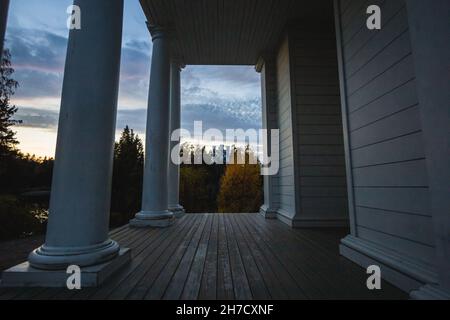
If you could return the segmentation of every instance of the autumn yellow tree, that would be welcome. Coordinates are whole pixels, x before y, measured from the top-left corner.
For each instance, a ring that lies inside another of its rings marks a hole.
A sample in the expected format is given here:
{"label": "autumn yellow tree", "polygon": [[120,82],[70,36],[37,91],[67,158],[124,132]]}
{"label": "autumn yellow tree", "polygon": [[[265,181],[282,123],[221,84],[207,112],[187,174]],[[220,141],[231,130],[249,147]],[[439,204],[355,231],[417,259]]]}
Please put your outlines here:
{"label": "autumn yellow tree", "polygon": [[[260,207],[262,204],[263,195],[262,178],[260,174],[260,164],[253,164],[249,160],[253,155],[248,147],[245,151],[246,164],[238,164],[237,161],[227,165],[225,172],[221,180],[221,184],[218,199],[218,211],[221,213],[245,213],[258,212]],[[237,160],[236,152],[235,150],[233,157]]]}

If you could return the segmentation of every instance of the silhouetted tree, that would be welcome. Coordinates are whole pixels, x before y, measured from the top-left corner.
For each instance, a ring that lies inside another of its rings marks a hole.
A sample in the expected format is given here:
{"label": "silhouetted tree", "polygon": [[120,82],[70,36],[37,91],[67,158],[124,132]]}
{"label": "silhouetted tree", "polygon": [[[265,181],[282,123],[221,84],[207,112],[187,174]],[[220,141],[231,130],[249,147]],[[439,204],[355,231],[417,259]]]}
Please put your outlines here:
{"label": "silhouetted tree", "polygon": [[9,50],[5,50],[1,60],[0,71],[0,193],[17,194],[35,189],[50,189],[51,180],[53,165],[53,159],[42,158],[38,158],[33,155],[25,155],[17,149],[18,142],[14,132],[11,127],[21,121],[11,119],[17,111],[17,107],[10,104],[10,98],[15,92],[19,83],[12,78],[14,70],[11,66],[11,55]]}
{"label": "silhouetted tree", "polygon": [[186,159],[190,159],[191,164],[182,164],[180,171],[180,202],[188,213],[217,212],[217,198],[220,186],[220,179],[223,174],[225,166],[222,164],[217,164],[205,163],[204,159],[210,159],[213,155],[214,150],[209,151],[203,146],[184,143],[182,146],[182,154],[187,153]]}
{"label": "silhouetted tree", "polygon": [[126,126],[122,133],[119,142],[115,143],[114,158],[114,164],[112,190],[112,195],[111,208],[112,212],[111,225],[119,225],[125,223],[140,209],[142,193],[143,173],[144,157],[143,144],[139,136],[135,134],[133,130]]}
{"label": "silhouetted tree", "polygon": [[11,66],[11,55],[9,50],[5,50],[1,59],[0,72],[0,156],[5,155],[5,153],[12,150],[18,143],[15,137],[15,132],[10,129],[17,122],[11,119],[17,110],[16,106],[10,104],[10,97],[15,94],[15,90],[18,86],[18,82],[13,79],[12,77],[14,70]]}

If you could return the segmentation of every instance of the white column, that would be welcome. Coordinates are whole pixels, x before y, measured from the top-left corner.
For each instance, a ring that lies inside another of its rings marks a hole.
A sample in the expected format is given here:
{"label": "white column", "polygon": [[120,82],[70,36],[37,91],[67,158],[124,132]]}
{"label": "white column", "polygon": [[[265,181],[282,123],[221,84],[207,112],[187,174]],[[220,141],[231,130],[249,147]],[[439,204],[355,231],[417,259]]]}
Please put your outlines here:
{"label": "white column", "polygon": [[450,142],[450,122],[449,115],[450,93],[449,87],[450,79],[449,69],[450,63],[450,43],[449,38],[450,4],[449,0],[435,0],[431,2],[419,0],[406,0],[412,49],[415,68],[418,98],[420,108],[429,183],[432,219],[434,226],[434,235],[436,251],[436,264],[438,275],[438,283],[425,286],[411,295],[415,298],[450,299],[450,176],[450,156],[448,149]]}
{"label": "white column", "polygon": [[[271,156],[271,138],[270,129],[277,129],[276,108],[276,70],[275,59],[271,54],[261,58],[255,69],[261,73],[261,79],[262,115],[262,127],[267,130],[266,142],[263,147],[267,150],[267,154]],[[275,193],[274,176],[265,175],[263,176],[264,190],[264,204],[260,207],[260,212],[265,218],[270,219],[276,218],[277,212],[277,207],[275,197]]]}
{"label": "white column", "polygon": [[55,163],[47,231],[45,244],[30,254],[29,261],[32,266],[42,269],[63,269],[69,265],[88,266],[98,264],[112,259],[119,253],[119,245],[108,238],[109,224],[112,167],[118,93],[120,62],[123,13],[123,0],[78,0],[74,3],[82,8],[82,21],[81,30],[70,30],[63,85]]}
{"label": "white column", "polygon": [[0,0],[0,60],[3,53],[4,41],[5,34],[6,30],[8,13],[9,4],[9,0]]}
{"label": "white column", "polygon": [[165,29],[158,27],[149,27],[153,41],[153,47],[148,105],[144,175],[142,203],[142,209],[129,224],[135,227],[166,227],[173,223],[173,213],[168,210],[168,162],[169,140],[170,92],[170,41],[168,33]]}
{"label": "white column", "polygon": [[[180,166],[174,163],[171,159],[171,152],[179,154],[180,150],[179,144],[181,140],[174,141],[170,140],[169,149],[168,195],[169,210],[174,213],[175,217],[181,217],[185,212],[184,208],[179,203],[179,190]],[[170,129],[169,134],[171,135],[175,130],[180,129],[181,123],[181,99],[180,94],[181,88],[180,79],[181,63],[176,59],[172,59],[171,66],[171,86],[170,93],[171,91],[170,102]]]}

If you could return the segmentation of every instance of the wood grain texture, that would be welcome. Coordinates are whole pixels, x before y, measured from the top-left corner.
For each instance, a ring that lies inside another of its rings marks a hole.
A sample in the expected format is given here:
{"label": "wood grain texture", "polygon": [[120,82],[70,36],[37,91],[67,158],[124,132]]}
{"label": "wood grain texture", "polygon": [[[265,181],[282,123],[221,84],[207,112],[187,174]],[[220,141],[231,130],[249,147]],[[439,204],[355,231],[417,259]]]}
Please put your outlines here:
{"label": "wood grain texture", "polygon": [[171,227],[166,229],[132,229],[125,227],[112,233],[112,237],[120,236],[122,244],[132,249],[133,255],[131,263],[117,274],[108,280],[102,287],[71,291],[60,289],[31,288],[25,289],[1,289],[0,299],[39,300],[50,299],[54,300],[141,299],[263,299],[400,299],[407,298],[405,294],[384,282],[380,292],[367,291],[365,270],[340,257],[338,251],[339,240],[348,232],[344,229],[292,229],[278,220],[265,220],[258,214],[188,214]]}

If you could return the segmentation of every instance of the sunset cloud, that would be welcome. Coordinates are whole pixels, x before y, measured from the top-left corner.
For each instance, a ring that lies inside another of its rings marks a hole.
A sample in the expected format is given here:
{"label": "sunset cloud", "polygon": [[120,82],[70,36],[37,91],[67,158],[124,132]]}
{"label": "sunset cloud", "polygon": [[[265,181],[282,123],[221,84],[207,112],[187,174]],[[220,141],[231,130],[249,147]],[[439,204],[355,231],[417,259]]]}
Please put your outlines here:
{"label": "sunset cloud", "polygon": [[[11,102],[20,107],[16,117],[24,122],[17,130],[33,130],[33,134],[18,135],[24,139],[38,139],[32,143],[28,141],[21,141],[21,148],[25,149],[32,144],[34,152],[38,146],[36,142],[42,143],[43,139],[36,138],[40,128],[48,136],[51,131],[56,135],[68,36],[68,32],[65,26],[67,16],[66,9],[72,0],[18,0],[11,3],[5,46],[11,50],[13,67],[16,71],[13,77],[21,84]],[[205,129],[212,128],[223,130],[227,128],[261,128],[260,76],[252,66],[187,66],[181,73],[182,87],[182,126],[187,129],[192,129],[194,121],[203,121]],[[145,24],[146,19],[137,0],[125,1],[125,9],[117,124],[118,131],[128,125],[141,135],[145,134],[146,113],[152,50],[151,38]],[[54,150],[53,146],[43,146],[42,150]],[[54,144],[54,139],[49,139],[49,143]]]}

